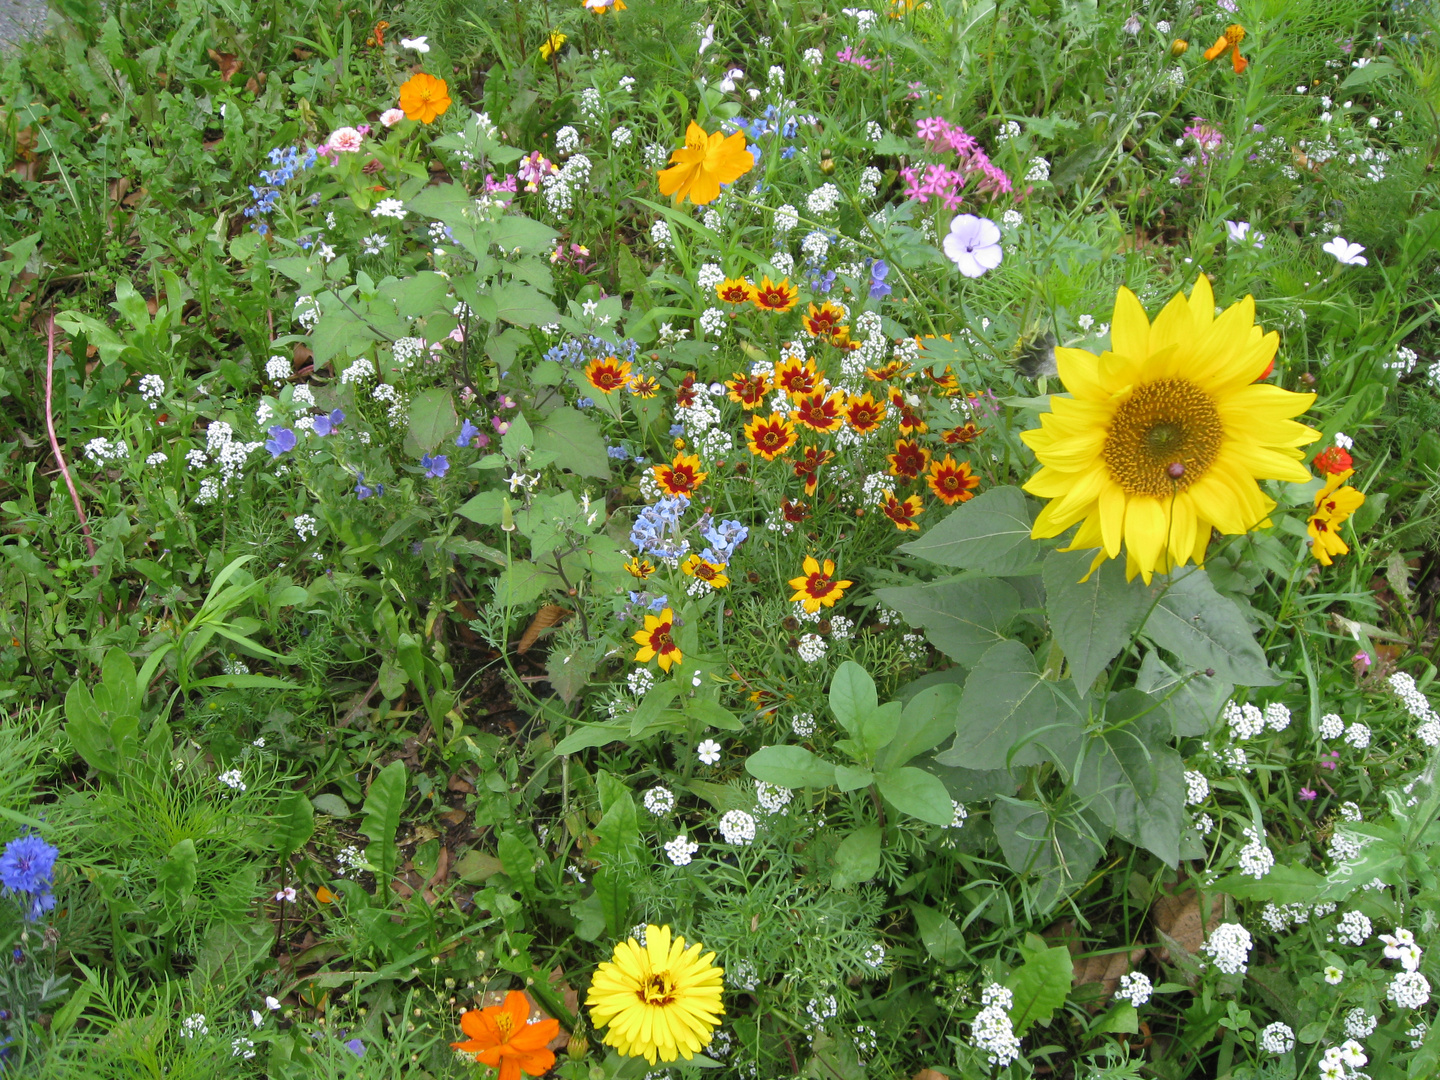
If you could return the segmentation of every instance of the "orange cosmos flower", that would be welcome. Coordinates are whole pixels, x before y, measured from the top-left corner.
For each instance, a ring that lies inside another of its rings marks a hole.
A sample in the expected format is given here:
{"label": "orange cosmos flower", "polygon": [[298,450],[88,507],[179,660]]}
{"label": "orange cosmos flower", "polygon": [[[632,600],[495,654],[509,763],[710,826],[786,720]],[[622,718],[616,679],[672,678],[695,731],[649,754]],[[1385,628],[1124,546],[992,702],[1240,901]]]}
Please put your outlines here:
{"label": "orange cosmos flower", "polygon": [[671,154],[672,167],[658,172],[659,188],[662,195],[671,196],[677,203],[687,198],[696,205],[708,204],[719,196],[721,185],[733,182],[752,168],[755,160],[753,154],[747,150],[744,132],[737,131],[727,137],[722,133],[707,134],[700,126],[692,121],[688,126],[685,147]]}
{"label": "orange cosmos flower", "polygon": [[716,286],[717,295],[722,302],[733,305],[740,305],[752,302],[755,292],[755,286],[746,279],[731,279],[727,278]]}
{"label": "orange cosmos flower", "polygon": [[802,324],[809,335],[829,340],[833,339],[842,328],[845,317],[844,310],[832,302],[827,301],[818,307],[812,301],[802,319]]}
{"label": "orange cosmos flower", "polygon": [[408,119],[420,121],[427,124],[431,123],[447,110],[451,104],[446,81],[422,72],[412,76],[401,85],[399,97],[400,107]]}
{"label": "orange cosmos flower", "polygon": [[979,428],[972,422],[968,422],[941,433],[942,440],[948,445],[966,445],[977,439],[985,429]]}
{"label": "orange cosmos flower", "polygon": [[853,582],[848,580],[834,580],[835,563],[827,559],[822,567],[813,557],[805,557],[803,564],[804,575],[790,580],[789,584],[797,590],[790,600],[802,602],[805,612],[816,613],[821,606],[832,607]]}
{"label": "orange cosmos flower", "polygon": [[793,467],[796,476],[804,480],[804,488],[806,496],[813,496],[818,486],[819,470],[836,456],[832,451],[806,446],[802,457]]}
{"label": "orange cosmos flower", "polygon": [[841,408],[843,404],[843,395],[838,393],[829,394],[821,390],[801,397],[797,400],[796,407],[790,414],[791,419],[819,433],[824,433],[836,430],[841,424]]}
{"label": "orange cosmos flower", "polygon": [[725,572],[726,568],[723,564],[713,563],[696,554],[691,553],[681,564],[680,568],[685,574],[707,582],[714,588],[722,588],[728,586],[729,579]]}
{"label": "orange cosmos flower", "polygon": [[686,495],[691,496],[709,474],[700,470],[700,459],[695,455],[677,454],[671,464],[653,466],[652,473],[661,488],[668,496]]}
{"label": "orange cosmos flower", "polygon": [[798,438],[793,425],[780,414],[772,412],[768,417],[762,418],[757,415],[743,429],[751,453],[762,457],[767,461],[773,461],[795,444]]}
{"label": "orange cosmos flower", "polygon": [[886,456],[890,464],[889,471],[892,476],[913,480],[918,478],[927,468],[930,458],[929,452],[916,440],[902,440],[896,440],[894,453]]}
{"label": "orange cosmos flower", "polygon": [[632,365],[630,361],[620,361],[615,355],[602,358],[597,357],[591,360],[585,369],[586,378],[594,388],[607,395],[625,387],[630,380],[630,373]]}
{"label": "orange cosmos flower", "polygon": [[672,610],[667,607],[660,612],[658,616],[648,614],[644,615],[644,628],[633,635],[632,639],[642,646],[635,658],[636,663],[647,663],[652,659],[657,659],[661,669],[666,672],[683,658],[681,651],[675,644],[672,637],[674,616]]}
{"label": "orange cosmos flower", "polygon": [[764,375],[747,375],[737,372],[725,384],[729,391],[728,399],[740,404],[747,411],[756,409],[763,403],[763,399],[769,388],[769,383]]}
{"label": "orange cosmos flower", "polygon": [[554,1065],[555,1055],[545,1047],[559,1033],[559,1021],[549,1018],[528,1024],[529,1007],[524,993],[511,990],[502,1004],[464,1012],[460,1021],[463,1032],[470,1037],[467,1041],[451,1043],[453,1048],[473,1055],[475,1062],[499,1069],[498,1080],[519,1080],[522,1073],[540,1077]]}
{"label": "orange cosmos flower", "polygon": [[629,384],[629,390],[632,395],[644,399],[655,398],[659,389],[659,382],[652,376],[645,375],[632,378]]}
{"label": "orange cosmos flower", "polygon": [[885,515],[890,518],[899,531],[919,530],[919,526],[914,519],[923,512],[923,503],[919,495],[911,495],[903,500],[898,499],[891,489],[884,492],[880,507]]}
{"label": "orange cosmos flower", "polygon": [[760,285],[756,286],[752,301],[758,309],[779,313],[787,312],[797,305],[799,293],[797,287],[791,285],[787,276],[778,283],[772,282],[768,276],[763,276]]}
{"label": "orange cosmos flower", "polygon": [[1232,64],[1235,75],[1243,74],[1248,66],[1248,61],[1240,55],[1239,47],[1245,36],[1245,30],[1239,24],[1230,24],[1224,31],[1215,44],[1204,52],[1205,61],[1212,61],[1223,55],[1228,51],[1232,53]]}
{"label": "orange cosmos flower", "polygon": [[805,360],[792,356],[777,367],[772,377],[775,387],[796,398],[815,391],[824,389],[825,381],[816,368],[813,361]]}
{"label": "orange cosmos flower", "polygon": [[848,398],[845,405],[845,417],[850,426],[858,433],[862,435],[877,429],[889,410],[883,400],[876,402],[868,392],[862,395]]}
{"label": "orange cosmos flower", "polygon": [[947,454],[943,460],[932,461],[927,481],[930,488],[935,495],[948,505],[970,500],[973,496],[974,491],[979,485],[979,478],[973,475],[968,462],[956,462],[952,455]]}

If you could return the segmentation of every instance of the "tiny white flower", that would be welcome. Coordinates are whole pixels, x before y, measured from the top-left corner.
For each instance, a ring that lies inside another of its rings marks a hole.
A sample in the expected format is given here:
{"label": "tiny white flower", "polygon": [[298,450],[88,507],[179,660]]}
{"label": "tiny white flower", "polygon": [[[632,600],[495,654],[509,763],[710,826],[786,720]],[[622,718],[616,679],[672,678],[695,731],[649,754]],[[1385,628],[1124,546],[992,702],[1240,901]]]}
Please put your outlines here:
{"label": "tiny white flower", "polygon": [[697,755],[702,763],[708,766],[713,766],[721,760],[721,747],[719,743],[711,739],[706,739],[700,743],[697,749]]}
{"label": "tiny white flower", "polygon": [[422,54],[426,54],[430,51],[430,47],[427,42],[427,36],[420,36],[412,39],[401,39],[400,44],[402,48],[415,51]]}

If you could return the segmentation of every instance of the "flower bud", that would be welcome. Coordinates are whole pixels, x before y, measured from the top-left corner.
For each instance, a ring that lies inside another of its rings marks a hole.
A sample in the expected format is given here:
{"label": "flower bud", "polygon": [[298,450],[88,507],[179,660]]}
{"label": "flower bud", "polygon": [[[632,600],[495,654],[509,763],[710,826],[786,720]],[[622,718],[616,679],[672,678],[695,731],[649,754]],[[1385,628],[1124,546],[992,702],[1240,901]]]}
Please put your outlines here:
{"label": "flower bud", "polygon": [[1187,41],[1177,38],[1172,43],[1170,47],[1170,55],[1174,58],[1178,58],[1186,52],[1189,46]]}
{"label": "flower bud", "polygon": [[566,1047],[566,1054],[572,1060],[582,1060],[588,1053],[588,1040],[580,1033],[576,1032],[571,1034]]}

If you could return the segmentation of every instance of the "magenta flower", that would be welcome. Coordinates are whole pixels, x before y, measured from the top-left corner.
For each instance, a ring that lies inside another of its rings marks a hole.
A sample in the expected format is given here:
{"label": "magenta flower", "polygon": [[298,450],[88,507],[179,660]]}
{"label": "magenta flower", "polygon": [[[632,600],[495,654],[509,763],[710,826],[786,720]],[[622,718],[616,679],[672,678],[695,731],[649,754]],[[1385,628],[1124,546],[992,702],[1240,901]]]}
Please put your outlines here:
{"label": "magenta flower", "polygon": [[1314,801],[1317,797],[1317,792],[1308,788],[1302,787],[1298,793],[1301,800],[1308,801]]}
{"label": "magenta flower", "polygon": [[1337,750],[1321,755],[1319,763],[1321,767],[1332,771],[1337,770],[1340,756]]}

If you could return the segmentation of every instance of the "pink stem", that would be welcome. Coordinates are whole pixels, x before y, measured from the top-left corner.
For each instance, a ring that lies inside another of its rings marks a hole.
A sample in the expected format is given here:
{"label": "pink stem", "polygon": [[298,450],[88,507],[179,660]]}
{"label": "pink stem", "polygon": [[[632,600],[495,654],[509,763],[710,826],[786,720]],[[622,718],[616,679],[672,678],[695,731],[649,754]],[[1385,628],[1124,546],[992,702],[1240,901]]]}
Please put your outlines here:
{"label": "pink stem", "polygon": [[[48,321],[48,339],[45,399],[47,429],[53,453],[68,488],[79,519],[89,554],[93,560],[97,550],[78,493],[67,466],[59,444],[54,425],[52,401],[53,397],[53,377],[55,346],[55,325],[52,311]],[[92,574],[98,577],[100,573],[99,567],[92,565]]]}

